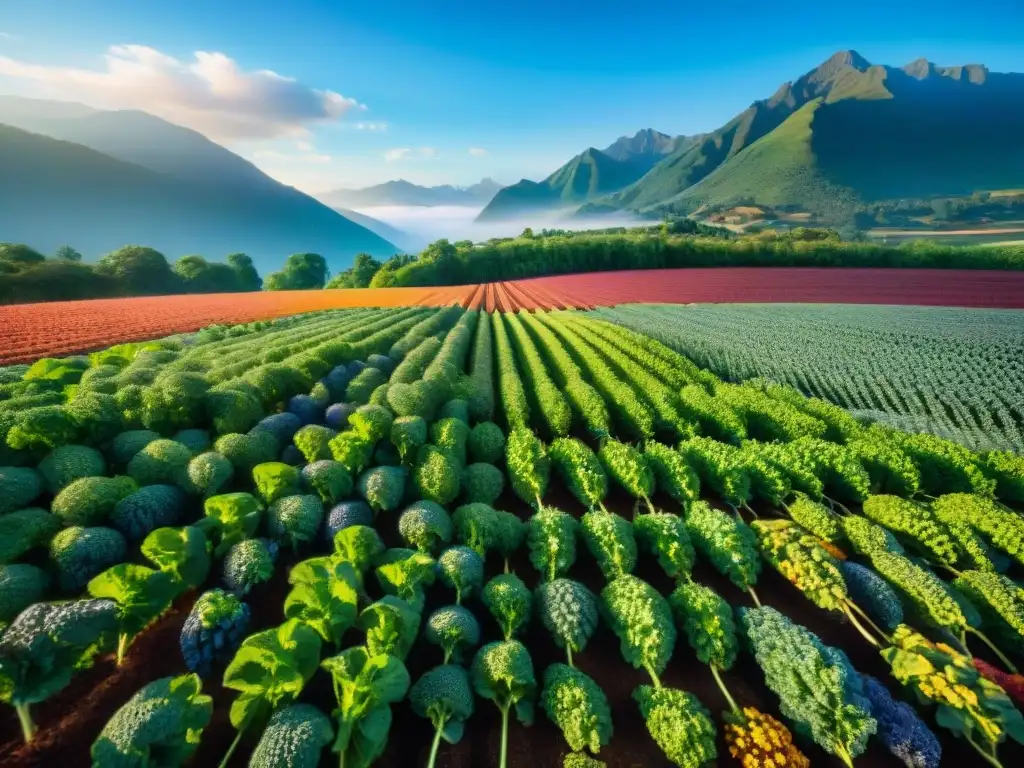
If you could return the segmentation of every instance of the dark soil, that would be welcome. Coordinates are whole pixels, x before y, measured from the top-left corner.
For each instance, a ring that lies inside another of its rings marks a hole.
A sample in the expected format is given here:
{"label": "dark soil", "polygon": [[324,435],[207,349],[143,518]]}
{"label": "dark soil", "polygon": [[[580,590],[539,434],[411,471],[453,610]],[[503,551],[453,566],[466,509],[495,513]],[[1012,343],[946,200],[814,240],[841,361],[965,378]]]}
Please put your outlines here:
{"label": "dark soil", "polygon": [[[109,656],[75,677],[68,689],[32,709],[40,731],[30,746],[23,746],[14,712],[0,722],[0,766],[76,767],[88,764],[90,746],[111,715],[148,681],[186,672],[177,639],[195,595],[183,596],[169,613],[137,638],[120,670]],[[603,688],[612,707],[614,738],[599,756],[612,768],[652,768],[670,765],[648,734],[631,692],[648,681],[646,674],[629,666],[622,658],[617,638],[603,624],[585,651],[573,657],[576,664]],[[818,609],[772,569],[765,569],[756,588],[760,598],[819,635],[823,642],[844,648],[857,670],[882,680],[898,698],[902,692],[881,658],[841,616]],[[437,765],[446,768],[493,768],[498,765],[501,726],[498,708],[480,699],[462,743],[441,746]],[[533,727],[510,723],[508,764],[516,768],[556,768],[569,751],[560,733],[538,707]],[[433,733],[428,721],[416,717],[405,703],[395,706],[389,747],[377,765],[386,768],[425,766]],[[720,714],[727,706],[708,669],[698,662],[682,634],[662,682],[693,692],[721,724]],[[215,710],[192,766],[217,766],[236,734],[227,717],[234,694],[212,678],[205,681],[204,690],[214,698]],[[750,656],[742,653],[734,668],[722,676],[740,706],[753,706],[780,718],[777,698],[766,688],[762,673]],[[249,595],[254,632],[282,622],[288,566],[308,553],[285,553],[273,581]],[[523,639],[531,653],[538,683],[548,665],[565,659],[540,625],[534,624]],[[943,744],[943,765],[977,766],[983,763],[965,742],[953,738],[918,707]],[[717,590],[735,606],[752,605],[752,599],[705,563],[699,563],[693,576]],[[328,675],[318,670],[300,698],[329,714],[336,706]],[[599,593],[605,580],[581,542],[578,559],[569,575]],[[413,679],[441,661],[441,651],[420,639],[406,663]],[[873,738],[867,752],[856,761],[857,768],[896,767],[902,764]],[[674,586],[651,558],[642,558],[636,573],[666,595]],[[580,516],[584,510],[559,484],[554,483],[545,501]],[[815,766],[842,766],[807,738],[796,737],[800,747]],[[500,639],[496,625],[481,603],[471,599],[468,604],[481,621],[485,642]],[[999,749],[1004,767],[1024,766],[1024,747],[1008,742]],[[439,583],[430,589],[424,616],[437,607],[451,603],[453,596]],[[516,573],[532,588],[538,578],[523,551],[511,563]],[[230,763],[233,768],[244,767],[259,736],[253,734],[244,739]],[[388,546],[399,545],[393,513],[377,521]],[[607,506],[629,517],[633,504],[624,494],[612,492]],[[531,511],[508,493],[497,505],[526,517]],[[719,729],[719,765],[736,765],[727,751]],[[488,577],[501,572],[503,565],[495,556],[488,563]],[[338,758],[325,750],[321,765],[334,765]],[[668,511],[679,511],[670,499],[656,500]],[[358,632],[349,633],[345,645],[359,643]],[[368,589],[377,587],[370,577]]]}

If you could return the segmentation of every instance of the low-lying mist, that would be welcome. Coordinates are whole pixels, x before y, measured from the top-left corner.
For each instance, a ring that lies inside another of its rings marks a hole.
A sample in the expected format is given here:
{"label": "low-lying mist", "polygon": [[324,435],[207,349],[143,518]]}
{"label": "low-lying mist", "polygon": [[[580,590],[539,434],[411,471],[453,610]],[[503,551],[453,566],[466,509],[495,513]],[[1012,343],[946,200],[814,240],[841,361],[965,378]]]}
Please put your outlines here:
{"label": "low-lying mist", "polygon": [[510,220],[480,222],[474,221],[483,208],[463,206],[380,206],[354,209],[359,213],[401,230],[406,236],[401,244],[408,250],[420,250],[428,244],[442,238],[452,241],[467,240],[478,242],[497,237],[509,237],[518,235],[525,229],[561,229],[584,230],[623,226],[633,226],[653,223],[627,214],[613,214],[608,216],[574,219],[570,216],[574,209],[533,214]]}

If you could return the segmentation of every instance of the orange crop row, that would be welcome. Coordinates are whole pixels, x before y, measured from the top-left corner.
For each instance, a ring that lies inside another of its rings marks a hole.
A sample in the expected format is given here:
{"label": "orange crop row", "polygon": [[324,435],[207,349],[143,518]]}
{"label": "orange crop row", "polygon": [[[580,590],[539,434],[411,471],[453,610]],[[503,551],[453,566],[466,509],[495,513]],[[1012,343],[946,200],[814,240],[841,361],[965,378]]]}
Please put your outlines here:
{"label": "orange crop row", "polygon": [[467,303],[476,286],[449,287],[296,291],[171,296],[42,303],[0,306],[0,365],[33,361],[41,357],[63,355],[101,349],[118,343],[156,338],[220,323],[241,323],[327,309],[420,305],[435,306]]}
{"label": "orange crop row", "polygon": [[100,349],[117,343],[153,338],[195,330],[214,323],[240,323],[326,309],[377,306],[441,306],[456,304],[473,309],[495,310],[588,308],[626,303],[753,303],[780,302],[896,304],[1024,309],[1024,272],[970,270],[821,268],[772,268],[768,267],[646,270],[588,273],[465,286],[223,294],[99,300],[0,306],[0,364],[31,361],[43,357]]}

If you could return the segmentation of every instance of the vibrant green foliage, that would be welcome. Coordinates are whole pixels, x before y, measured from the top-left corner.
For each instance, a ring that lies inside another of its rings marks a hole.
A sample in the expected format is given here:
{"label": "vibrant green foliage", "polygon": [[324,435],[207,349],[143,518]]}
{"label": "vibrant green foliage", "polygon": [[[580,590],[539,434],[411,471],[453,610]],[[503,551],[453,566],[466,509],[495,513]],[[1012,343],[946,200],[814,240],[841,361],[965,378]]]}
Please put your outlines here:
{"label": "vibrant green foliage", "polygon": [[58,532],[50,542],[49,556],[56,573],[60,589],[67,594],[76,594],[81,592],[91,579],[108,568],[124,561],[127,549],[125,538],[117,531],[110,528],[71,526]]}
{"label": "vibrant green foliage", "polygon": [[419,501],[406,508],[399,518],[398,525],[399,533],[409,546],[413,547],[426,554],[432,554],[450,542],[453,530],[451,518],[442,506],[432,501]]}
{"label": "vibrant green foliage", "polygon": [[644,444],[644,455],[655,476],[658,489],[665,492],[681,504],[686,504],[699,498],[700,482],[696,473],[679,453],[661,443],[651,440]]}
{"label": "vibrant green foliage", "polygon": [[899,594],[905,605],[912,606],[922,620],[938,628],[947,628],[958,634],[967,626],[967,620],[961,607],[942,581],[931,572],[898,554],[885,552],[877,552],[871,556],[872,564],[878,572]]}
{"label": "vibrant green foliage", "polygon": [[293,587],[284,600],[284,614],[287,619],[297,619],[314,630],[324,642],[339,648],[345,631],[355,624],[358,611],[358,598],[362,586],[359,572],[349,563],[326,557],[318,557],[299,562],[289,570],[288,581]]}
{"label": "vibrant green foliage", "polygon": [[525,629],[530,617],[532,605],[532,594],[519,577],[510,572],[496,576],[484,585],[482,592],[483,603],[499,625],[504,635],[505,640],[511,640],[514,635]]}
{"label": "vibrant green foliage", "polygon": [[506,444],[506,459],[508,474],[512,489],[519,498],[539,509],[541,505],[541,500],[547,490],[550,477],[551,463],[547,448],[530,430],[523,427],[512,428]]}
{"label": "vibrant green foliage", "polygon": [[407,657],[419,632],[421,615],[417,607],[393,595],[386,596],[366,607],[359,616],[357,626],[366,633],[366,647],[371,655],[386,654],[402,661]]}
{"label": "vibrant green foliage", "polygon": [[633,528],[637,542],[642,550],[657,558],[659,564],[667,575],[675,579],[681,579],[688,576],[694,564],[695,554],[683,518],[677,515],[660,512],[637,515],[633,522]]}
{"label": "vibrant green foliage", "polygon": [[581,530],[584,542],[607,580],[612,580],[632,572],[636,566],[638,550],[631,523],[619,515],[604,511],[590,511],[581,518]]}
{"label": "vibrant green foliage", "polygon": [[[426,671],[412,686],[409,691],[409,700],[414,713],[431,721],[436,733],[450,743],[456,743],[460,741],[464,732],[466,722],[474,712],[474,699],[467,672],[462,667],[446,664]],[[433,767],[433,759],[429,765]]]}
{"label": "vibrant green foliage", "polygon": [[250,768],[316,768],[320,761],[322,749],[334,741],[334,732],[330,719],[316,707],[309,704],[294,704],[275,711],[254,750],[249,763]]}
{"label": "vibrant green foliage", "polygon": [[576,438],[563,438],[553,440],[548,450],[548,454],[566,485],[579,502],[590,510],[600,506],[608,493],[608,477],[597,455],[584,443]]}
{"label": "vibrant green foliage", "polygon": [[535,593],[537,612],[543,624],[551,634],[556,645],[561,648],[566,648],[571,663],[572,654],[583,651],[596,630],[599,619],[598,599],[583,585],[567,578],[558,578],[538,586]]}
{"label": "vibrant green foliage", "polygon": [[756,584],[761,568],[761,562],[757,552],[755,535],[744,523],[698,500],[692,504],[685,519],[687,530],[694,547],[702,556],[707,558],[715,568],[741,589],[748,589]]}
{"label": "vibrant green foliage", "polygon": [[531,563],[544,579],[551,581],[565,574],[576,560],[576,535],[578,524],[575,518],[562,511],[552,507],[547,507],[534,514],[527,522],[527,543],[529,550]]}
{"label": "vibrant green foliage", "polygon": [[438,571],[441,581],[446,585],[456,591],[456,600],[459,605],[465,597],[469,597],[475,592],[481,589],[483,582],[484,562],[482,556],[475,550],[467,546],[453,546],[443,551],[437,562]]}
{"label": "vibrant green foliage", "polygon": [[738,650],[737,634],[732,610],[728,603],[712,589],[694,581],[688,581],[679,584],[668,599],[676,620],[687,636],[689,643],[702,663],[724,670],[730,669],[735,661]]}
{"label": "vibrant green foliage", "polygon": [[677,689],[643,685],[634,690],[633,697],[638,703],[649,733],[670,761],[681,768],[698,768],[714,760],[717,754],[715,743],[716,730],[709,713],[693,694]]}
{"label": "vibrant green foliage", "polygon": [[461,474],[462,468],[459,462],[451,452],[433,445],[428,444],[419,448],[416,464],[412,474],[413,487],[420,498],[442,505],[450,504],[459,495],[461,488]]}
{"label": "vibrant green foliage", "polygon": [[676,631],[668,602],[649,584],[631,575],[623,575],[613,580],[602,590],[601,597],[603,612],[608,624],[618,637],[623,657],[636,668],[647,670],[655,685],[659,685],[658,676],[665,670],[674,650],[676,639]]}
{"label": "vibrant green foliage", "polygon": [[612,736],[612,719],[607,697],[594,680],[582,672],[566,664],[556,663],[550,665],[544,672],[540,697],[541,706],[547,716],[561,731],[570,748],[575,751],[586,749],[595,754],[599,753],[601,747],[608,744]]}
{"label": "vibrant green foliage", "polygon": [[443,649],[445,665],[450,661],[461,662],[464,651],[468,651],[479,645],[481,633],[480,625],[474,615],[460,604],[437,609],[428,618],[424,634],[425,639]]}

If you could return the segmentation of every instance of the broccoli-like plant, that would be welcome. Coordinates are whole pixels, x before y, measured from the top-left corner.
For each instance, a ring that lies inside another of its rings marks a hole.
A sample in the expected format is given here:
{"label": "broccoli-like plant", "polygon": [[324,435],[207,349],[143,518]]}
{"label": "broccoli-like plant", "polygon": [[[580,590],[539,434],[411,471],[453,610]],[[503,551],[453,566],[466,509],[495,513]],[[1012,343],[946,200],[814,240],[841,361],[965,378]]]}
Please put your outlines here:
{"label": "broccoli-like plant", "polygon": [[461,487],[461,466],[456,458],[450,452],[432,445],[426,445],[420,448],[412,477],[414,487],[420,498],[442,505],[450,504],[459,494]]}
{"label": "broccoli-like plant", "polygon": [[871,711],[878,723],[877,735],[882,743],[908,768],[939,768],[942,754],[941,746],[935,735],[920,719],[913,707],[904,702],[894,700],[886,687],[876,679],[867,675],[862,675],[863,691],[871,705]]}
{"label": "broccoli-like plant", "polygon": [[236,596],[219,589],[212,589],[199,596],[184,623],[179,640],[182,655],[187,668],[203,677],[208,677],[212,672],[214,664],[226,662],[234,653],[248,632],[250,617],[249,607]]}
{"label": "broccoli-like plant", "polygon": [[405,468],[394,466],[379,466],[364,472],[360,475],[357,485],[360,494],[367,502],[375,512],[391,511],[399,507],[404,496],[409,473]]}
{"label": "broccoli-like plant", "polygon": [[407,544],[426,554],[432,554],[450,542],[453,529],[451,518],[442,506],[432,501],[419,501],[406,508],[399,518],[398,526],[400,535]]}
{"label": "broccoli-like plant", "polygon": [[541,500],[547,490],[550,478],[551,462],[547,449],[535,434],[524,427],[515,427],[509,435],[506,447],[506,464],[512,489],[519,498],[538,509],[542,507]]}
{"label": "broccoli-like plant", "polygon": [[301,419],[293,413],[283,412],[270,415],[260,420],[256,426],[260,429],[269,432],[276,438],[279,444],[284,445],[290,443],[296,433],[302,426]]}
{"label": "broccoli-like plant", "polygon": [[749,592],[758,605],[753,589],[761,569],[761,564],[756,545],[756,538],[751,529],[740,521],[718,510],[712,508],[703,501],[693,502],[685,518],[686,526],[694,547],[721,573],[729,578],[736,586]]}
{"label": "broccoli-like plant", "polygon": [[[965,570],[954,580],[953,585],[970,600],[973,605],[981,612],[983,626],[992,630],[995,638],[1010,648],[1020,648],[1024,640],[1024,589],[1007,577],[1000,574],[980,571]],[[1016,672],[1015,667],[1009,665],[1010,672]]]}
{"label": "broccoli-like plant", "polygon": [[663,444],[656,441],[647,441],[644,446],[644,456],[655,477],[657,487],[665,492],[680,504],[687,504],[698,499],[700,491],[700,483],[698,475],[678,452]]}
{"label": "broccoli-like plant", "polygon": [[130,642],[143,629],[167,610],[178,591],[178,585],[169,573],[134,564],[120,563],[104,571],[88,582],[87,589],[89,595],[95,598],[113,600],[117,607],[118,638],[117,665],[121,664]]}
{"label": "broccoli-like plant", "polygon": [[281,445],[273,433],[258,426],[244,434],[232,433],[225,434],[218,438],[214,445],[214,450],[229,460],[238,473],[248,475],[256,465],[265,462],[275,461]]}
{"label": "broccoli-like plant", "polygon": [[677,515],[661,512],[638,515],[633,522],[633,530],[639,547],[656,558],[667,575],[675,579],[681,579],[687,576],[692,569],[695,559],[695,554],[683,519]]}
{"label": "broccoli-like plant", "polygon": [[639,502],[643,501],[651,512],[655,510],[649,498],[655,493],[655,475],[644,454],[632,446],[613,439],[607,439],[602,444],[598,453],[598,457],[602,466],[611,478],[630,495]]}
{"label": "broccoli-like plant", "polygon": [[278,541],[289,545],[296,550],[301,544],[313,542],[316,538],[323,520],[323,506],[318,496],[310,495],[295,495],[279,498],[267,509],[267,529],[269,534]]}
{"label": "broccoli-like plant", "polygon": [[676,639],[676,632],[668,602],[649,584],[631,575],[624,575],[615,579],[602,590],[601,597],[603,611],[608,624],[619,638],[623,657],[636,668],[646,670],[656,686],[660,686],[659,676],[664,670],[674,650]]}
{"label": "broccoli-like plant", "polygon": [[315,706],[308,704],[296,704],[274,711],[248,763],[249,768],[317,768],[323,748],[332,743],[335,736],[330,719]]}
{"label": "broccoli-like plant", "polygon": [[43,570],[31,564],[11,564],[9,565],[0,565],[0,624],[6,625],[27,607],[43,599],[46,593],[50,580],[49,575]]}
{"label": "broccoli-like plant", "polygon": [[443,551],[437,561],[437,567],[440,578],[443,583],[456,591],[456,603],[461,604],[463,599],[470,596],[481,589],[483,583],[484,563],[483,559],[477,551],[467,546],[453,546]]}
{"label": "broccoli-like plant", "polygon": [[438,419],[454,418],[462,421],[468,426],[470,423],[469,404],[465,399],[458,398],[447,401],[443,404],[438,414]]}
{"label": "broccoli-like plant", "polygon": [[301,471],[301,475],[303,486],[307,491],[317,494],[324,504],[334,504],[342,498],[351,494],[354,486],[352,478],[348,471],[341,463],[331,460],[319,460],[305,466]]}
{"label": "broccoli-like plant", "polygon": [[333,538],[334,553],[333,557],[337,560],[351,564],[358,573],[365,574],[370,567],[385,550],[384,544],[375,529],[367,525],[355,524],[341,529]]}
{"label": "broccoli-like plant", "polygon": [[549,454],[563,481],[575,498],[589,510],[602,506],[608,491],[608,478],[600,459],[586,444],[575,438],[559,438],[553,441],[549,449]]}
{"label": "broccoli-like plant", "polygon": [[410,676],[403,663],[395,657],[384,654],[371,655],[365,648],[356,646],[324,660],[321,665],[332,677],[338,706],[334,713],[337,721],[337,735],[332,750],[339,755],[341,765],[370,766],[385,749],[391,722],[390,704],[403,700],[410,688]]}
{"label": "broccoli-like plant", "polygon": [[44,482],[42,476],[34,469],[23,467],[0,467],[0,515],[5,514],[25,507],[41,495],[44,489]]}
{"label": "broccoli-like plant", "polygon": [[967,620],[959,603],[944,583],[933,573],[901,555],[878,551],[872,557],[872,564],[877,571],[897,592],[905,604],[913,607],[920,618],[932,626],[951,630],[958,635],[967,630]]}
{"label": "broccoli-like plant", "polygon": [[960,493],[954,493],[941,496],[933,503],[932,508],[939,520],[951,527],[959,523],[968,525],[980,534],[997,549],[1008,555],[1019,563],[1024,564],[1024,518],[989,499],[979,495]]}
{"label": "broccoli-like plant", "polygon": [[717,755],[715,744],[716,730],[709,713],[694,695],[681,690],[656,686],[642,685],[634,691],[633,698],[637,701],[649,733],[670,761],[681,768],[697,768],[715,759]]}
{"label": "broccoli-like plant", "polygon": [[259,500],[247,493],[233,493],[213,496],[204,501],[205,516],[194,524],[216,544],[214,552],[215,557],[222,557],[234,544],[254,535],[262,519],[263,507]]}
{"label": "broccoli-like plant", "polygon": [[949,533],[927,508],[896,496],[877,495],[868,497],[863,504],[864,515],[869,519],[893,532],[904,535],[918,549],[936,563],[951,567],[955,567],[959,559],[959,549]]}
{"label": "broccoli-like plant", "polygon": [[188,487],[187,468],[194,455],[187,446],[174,441],[161,439],[150,443],[132,458],[127,467],[127,474],[141,486],[157,484],[174,484],[184,488]]}
{"label": "broccoli-like plant", "polygon": [[467,672],[460,667],[446,663],[425,672],[409,690],[409,700],[414,713],[430,721],[435,731],[427,767],[434,768],[441,739],[453,744],[459,742],[463,736],[465,723],[474,712],[474,699]]}
{"label": "broccoli-like plant", "polygon": [[585,514],[581,520],[581,529],[584,542],[597,563],[606,579],[611,580],[632,572],[636,565],[638,550],[631,523],[619,515],[605,511],[592,511]]}
{"label": "broccoli-like plant", "polygon": [[212,445],[212,441],[208,431],[201,429],[183,429],[175,433],[172,438],[172,441],[186,446],[194,456],[198,455],[211,449]]}
{"label": "broccoli-like plant", "polygon": [[244,596],[256,585],[269,581],[273,574],[277,550],[277,543],[259,539],[245,539],[232,546],[224,556],[223,567],[224,582],[233,593]]}
{"label": "broccoli-like plant", "polygon": [[18,412],[14,422],[7,433],[6,441],[9,448],[16,450],[43,448],[52,449],[73,441],[78,429],[67,407],[62,405],[43,405]]}
{"label": "broccoli-like plant", "polygon": [[448,452],[462,465],[466,465],[468,443],[470,430],[466,422],[458,418],[449,417],[440,419],[432,424],[430,429],[432,442],[439,448]]}
{"label": "broccoli-like plant", "polygon": [[572,666],[573,653],[582,652],[593,635],[598,625],[598,606],[597,599],[590,590],[578,582],[563,578],[559,578],[552,581],[542,583],[536,590],[536,598],[537,612],[543,624],[551,634],[557,647],[566,649],[567,663]]}
{"label": "broccoli-like plant", "polygon": [[868,738],[876,731],[876,722],[867,709],[867,702],[853,695],[850,678],[852,670],[814,635],[770,607],[740,610],[740,621],[758,664],[764,672],[767,685],[780,698],[780,709],[783,715],[794,721],[826,751],[838,757],[848,766],[865,750]]}
{"label": "broccoli-like plant", "polygon": [[407,657],[418,635],[421,621],[420,611],[413,605],[393,595],[386,595],[381,599],[366,607],[359,616],[357,626],[366,633],[366,647],[371,655],[386,654],[402,661]]}
{"label": "broccoli-like plant", "polygon": [[[213,387],[207,395],[207,409],[211,419],[213,429],[219,434],[235,432],[244,432],[250,429],[263,419],[264,413],[260,400],[254,395],[239,391]],[[194,453],[200,453],[207,448],[203,449]]]}
{"label": "broccoli-like plant", "polygon": [[491,464],[483,463],[474,463],[465,467],[461,476],[461,486],[463,490],[465,500],[469,503],[479,502],[486,504],[495,504],[504,489],[504,475],[501,470]]}
{"label": "broccoli-like plant", "polygon": [[377,368],[367,367],[358,373],[349,383],[345,393],[345,400],[358,405],[367,404],[374,390],[381,385],[388,383],[388,375]]}
{"label": "broccoli-like plant", "polygon": [[189,674],[176,677],[162,678],[144,686],[111,717],[93,744],[91,750],[93,764],[99,766],[121,766],[159,764],[180,765],[192,755],[198,746],[200,735],[211,719],[213,711],[212,697],[201,693],[202,682],[197,674]]}
{"label": "broccoli-like plant", "polygon": [[889,552],[897,554],[903,554],[904,550],[893,534],[885,528],[857,515],[847,515],[839,518],[839,524],[846,539],[852,546],[855,552],[870,557],[880,552]]}
{"label": "broccoli-like plant", "polygon": [[803,493],[796,492],[794,501],[785,507],[791,518],[799,525],[821,540],[832,543],[839,541],[842,536],[839,518],[830,510],[822,504],[813,500]]}
{"label": "broccoli-like plant", "polygon": [[301,490],[301,480],[299,471],[295,468],[280,462],[267,462],[260,464],[253,468],[252,475],[258,494],[266,504],[271,504],[283,497],[298,494]]}
{"label": "broccoli-like plant", "polygon": [[61,529],[61,519],[42,508],[27,508],[0,515],[0,564],[12,563],[34,548],[47,545],[55,533]]}
{"label": "broccoli-like plant", "polygon": [[495,577],[484,586],[482,596],[484,604],[500,626],[506,640],[510,640],[516,633],[525,628],[529,620],[532,604],[532,594],[519,577],[509,572]]}
{"label": "broccoli-like plant", "polygon": [[870,617],[888,629],[893,630],[903,622],[904,614],[902,604],[897,594],[888,583],[869,568],[850,561],[840,561],[838,564],[846,584],[850,596],[855,603],[863,607]]}
{"label": "broccoli-like plant", "polygon": [[847,446],[860,461],[870,479],[872,493],[893,494],[909,498],[915,495],[920,487],[920,472],[910,457],[896,445],[868,432],[863,438],[849,442]]}
{"label": "broccoli-like plant", "polygon": [[303,425],[310,425],[317,421],[322,417],[324,410],[324,405],[308,394],[297,394],[289,398],[287,405],[287,411],[294,414],[299,418]]}
{"label": "broccoli-like plant", "polygon": [[810,768],[810,762],[794,743],[792,734],[786,726],[770,715],[751,707],[744,707],[740,713],[731,712],[725,714],[725,740],[731,756],[745,768],[760,768],[764,766],[785,766],[789,768]]}
{"label": "broccoli-like plant", "polygon": [[575,751],[586,749],[597,755],[601,747],[609,744],[613,729],[610,707],[603,691],[592,678],[572,667],[562,663],[553,663],[545,670],[540,698],[541,705],[546,715],[561,731],[570,748]]}
{"label": "broccoli-like plant", "polygon": [[116,477],[91,477],[75,480],[63,489],[54,499],[51,505],[51,511],[66,525],[80,525],[87,526],[100,524],[106,521],[114,511],[116,504],[139,488],[130,477],[118,476]]}
{"label": "broccoli-like plant", "polygon": [[463,652],[473,649],[479,644],[481,632],[479,623],[473,614],[461,605],[454,605],[437,609],[428,618],[425,631],[427,641],[440,647],[444,654],[444,665],[450,661],[461,662]]}
{"label": "broccoli-like plant", "polygon": [[331,443],[338,435],[335,431],[322,425],[310,424],[299,429],[294,436],[293,440],[295,445],[309,464],[320,460],[333,458],[332,454]]}
{"label": "broccoli-like plant", "polygon": [[66,687],[71,680],[75,670],[89,666],[94,655],[101,647],[101,639],[117,627],[117,614],[115,602],[108,600],[78,600],[58,603],[35,603],[22,611],[0,637],[0,699],[16,708],[25,741],[30,741],[36,731],[30,710],[31,705],[44,701]]}
{"label": "broccoli-like plant", "polygon": [[401,548],[397,548],[386,551],[380,559],[381,563],[376,569],[377,579],[385,593],[396,596],[419,608],[423,606],[425,588],[434,582],[435,576],[435,561],[430,555]]}
{"label": "broccoli-like plant", "polygon": [[228,459],[219,453],[211,451],[196,456],[190,461],[186,470],[187,482],[187,491],[192,494],[207,498],[216,494],[231,480],[234,474],[234,467]]}
{"label": "broccoli-like plant", "polygon": [[372,526],[374,519],[373,511],[364,501],[344,501],[333,506],[327,516],[324,533],[326,541],[333,542],[338,532],[350,526]]}
{"label": "broccoli-like plant", "polygon": [[505,436],[498,424],[488,421],[476,424],[470,432],[467,445],[469,458],[472,462],[480,462],[495,464],[503,457],[505,448]]}
{"label": "broccoli-like plant", "polygon": [[38,464],[38,470],[44,481],[49,492],[55,494],[75,480],[86,477],[106,475],[106,462],[102,454],[94,448],[80,445],[66,445],[55,448]]}
{"label": "broccoli-like plant", "polygon": [[565,574],[576,560],[576,532],[579,524],[572,516],[556,508],[548,507],[534,514],[527,522],[527,541],[531,563],[540,573],[542,578],[551,581]]}
{"label": "broccoli-like plant", "polygon": [[183,516],[187,500],[185,493],[174,485],[151,485],[142,488],[126,497],[117,503],[110,518],[111,525],[122,533],[129,542],[138,542],[155,529],[177,524]]}
{"label": "broccoli-like plant", "polygon": [[734,663],[738,650],[736,630],[731,607],[712,589],[696,582],[690,581],[679,585],[667,599],[678,622],[686,634],[688,641],[701,662],[711,667],[720,686],[726,694],[718,675],[718,670],[729,670]]}
{"label": "broccoli-like plant", "polygon": [[506,768],[507,761],[508,716],[511,709],[515,708],[517,718],[525,725],[531,725],[534,717],[534,699],[537,687],[532,661],[526,647],[516,640],[486,644],[477,653],[471,666],[471,676],[474,690],[479,697],[493,701],[502,715],[502,736],[499,764],[500,768]]}
{"label": "broccoli-like plant", "polygon": [[485,558],[488,550],[497,548],[500,533],[499,514],[493,507],[480,503],[473,503],[458,507],[452,517],[457,540],[472,548],[481,558]]}
{"label": "broccoli-like plant", "polygon": [[349,425],[350,416],[355,413],[356,407],[353,403],[335,403],[327,408],[325,413],[324,422],[326,426],[339,432],[346,429]]}
{"label": "broccoli-like plant", "polygon": [[403,463],[409,463],[417,454],[420,448],[426,444],[428,435],[428,428],[425,420],[419,416],[400,416],[393,421],[390,431],[390,441],[398,450]]}
{"label": "broccoli-like plant", "polygon": [[1010,451],[994,450],[984,454],[981,469],[988,477],[996,482],[996,496],[1006,502],[1011,503],[1024,503],[1024,459],[1018,454]]}
{"label": "broccoli-like plant", "polygon": [[389,436],[395,416],[385,407],[380,405],[363,405],[356,409],[355,413],[349,417],[349,427],[358,434],[375,443]]}
{"label": "broccoli-like plant", "polygon": [[125,538],[117,531],[109,528],[72,526],[57,533],[50,543],[50,559],[56,570],[59,585],[62,591],[74,594],[80,593],[90,580],[108,568],[124,561],[127,548]]}
{"label": "broccoli-like plant", "polygon": [[705,437],[693,437],[679,444],[678,450],[688,465],[696,471],[702,486],[708,487],[727,503],[734,507],[744,504],[751,498],[751,479],[746,466],[745,457],[737,448]]}
{"label": "broccoli-like plant", "polygon": [[320,660],[321,640],[314,630],[295,619],[289,619],[279,626],[251,635],[244,640],[225,670],[222,686],[240,692],[231,706],[229,715],[231,724],[238,732],[221,763],[227,765],[243,734],[251,728],[261,728],[271,713],[295,700],[318,667]]}
{"label": "broccoli-like plant", "polygon": [[284,612],[287,619],[295,618],[314,629],[324,642],[339,647],[345,631],[354,625],[358,612],[358,596],[362,586],[360,574],[350,563],[327,557],[319,557],[305,560],[295,565],[289,573],[288,581],[294,586],[285,599]]}

